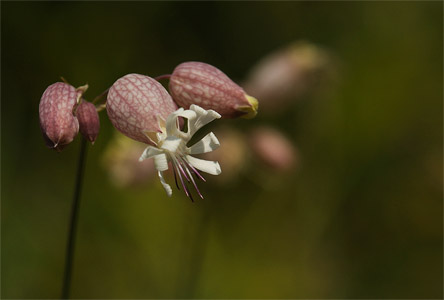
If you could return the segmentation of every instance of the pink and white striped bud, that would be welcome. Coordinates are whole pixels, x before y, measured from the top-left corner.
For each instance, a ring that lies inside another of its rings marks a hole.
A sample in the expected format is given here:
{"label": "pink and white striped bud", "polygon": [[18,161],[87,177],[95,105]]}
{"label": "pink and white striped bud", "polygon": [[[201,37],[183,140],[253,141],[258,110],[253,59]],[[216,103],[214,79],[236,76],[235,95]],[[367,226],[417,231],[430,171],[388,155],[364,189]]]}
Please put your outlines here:
{"label": "pink and white striped bud", "polygon": [[169,85],[170,92],[174,100],[180,107],[189,108],[193,103],[205,109],[213,109],[225,118],[233,118],[238,117],[253,118],[257,113],[258,105],[258,101],[254,98],[246,94],[245,91],[220,70],[208,64],[199,62],[186,62],[177,66],[171,75]]}
{"label": "pink and white striped bud", "polygon": [[49,86],[42,95],[39,106],[39,113],[40,125],[47,147],[60,151],[75,138],[79,130],[79,124],[77,119],[73,114],[73,109],[79,95],[79,92],[72,86],[66,83],[58,82]]}
{"label": "pink and white striped bud", "polygon": [[106,107],[109,118],[116,129],[131,138],[141,142],[153,145],[155,144],[149,136],[156,132],[161,132],[161,127],[159,122],[164,122],[170,114],[176,111],[177,107],[173,100],[166,90],[160,83],[148,76],[137,74],[128,74],[116,81],[110,89],[108,93]]}
{"label": "pink and white striped bud", "polygon": [[76,116],[78,120],[81,134],[89,141],[94,144],[99,132],[100,128],[100,122],[98,113],[94,104],[85,100],[83,100],[79,105],[76,110]]}

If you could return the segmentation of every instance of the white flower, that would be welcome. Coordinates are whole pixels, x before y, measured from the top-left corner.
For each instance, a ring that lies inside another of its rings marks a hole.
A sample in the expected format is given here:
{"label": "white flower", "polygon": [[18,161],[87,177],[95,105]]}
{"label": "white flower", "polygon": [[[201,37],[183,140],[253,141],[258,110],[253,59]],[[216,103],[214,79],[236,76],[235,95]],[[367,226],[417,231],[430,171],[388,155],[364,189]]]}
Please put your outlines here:
{"label": "white flower", "polygon": [[[205,179],[199,174],[198,170],[214,175],[218,175],[222,172],[219,163],[214,161],[209,161],[196,158],[190,155],[210,152],[218,148],[220,144],[215,135],[211,132],[193,145],[188,148],[187,144],[195,133],[202,127],[212,121],[221,117],[218,113],[213,110],[206,110],[196,105],[191,105],[189,110],[185,110],[181,108],[169,115],[165,123],[161,118],[158,118],[159,124],[162,130],[156,133],[152,132],[145,132],[146,136],[157,146],[148,146],[144,151],[139,160],[142,161],[148,158],[153,158],[161,182],[169,197],[172,195],[172,190],[169,184],[166,183],[163,176],[163,172],[169,168],[168,162],[172,163],[176,184],[178,188],[176,173],[179,178],[186,195],[193,200],[185,182],[185,180],[194,185],[201,198],[203,197],[198,189],[193,175],[205,181]],[[179,117],[185,118],[187,122],[186,131],[179,130]]]}

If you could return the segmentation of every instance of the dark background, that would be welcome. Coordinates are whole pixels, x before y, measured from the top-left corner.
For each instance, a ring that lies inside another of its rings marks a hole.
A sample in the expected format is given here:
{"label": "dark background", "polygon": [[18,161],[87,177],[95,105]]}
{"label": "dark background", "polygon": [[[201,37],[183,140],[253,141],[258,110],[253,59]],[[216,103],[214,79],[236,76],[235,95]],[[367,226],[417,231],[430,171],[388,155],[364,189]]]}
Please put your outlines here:
{"label": "dark background", "polygon": [[89,149],[80,215],[73,280],[72,297],[77,298],[443,298],[442,109],[442,35],[443,2],[76,2],[1,2],[1,260],[2,298],[57,298],[60,292],[64,253],[79,143],[79,138],[60,154],[45,148],[38,124],[38,104],[44,89],[64,75],[75,87],[89,82],[90,88],[85,96],[90,100],[123,75],[134,72],[154,76],[170,72],[180,62],[194,60],[214,64],[236,81],[242,81],[252,65],[265,55],[296,40],[307,40],[329,50],[338,59],[338,75],[328,91],[296,102],[282,115],[251,120],[225,121],[242,130],[262,124],[272,125],[288,135],[302,154],[298,171],[282,176],[266,172],[258,164],[231,186],[204,186],[206,199],[192,203],[178,191],[168,199],[157,181],[140,188],[118,188],[111,184],[101,162],[101,157],[114,132],[105,112],[101,113],[102,128],[96,144]]}

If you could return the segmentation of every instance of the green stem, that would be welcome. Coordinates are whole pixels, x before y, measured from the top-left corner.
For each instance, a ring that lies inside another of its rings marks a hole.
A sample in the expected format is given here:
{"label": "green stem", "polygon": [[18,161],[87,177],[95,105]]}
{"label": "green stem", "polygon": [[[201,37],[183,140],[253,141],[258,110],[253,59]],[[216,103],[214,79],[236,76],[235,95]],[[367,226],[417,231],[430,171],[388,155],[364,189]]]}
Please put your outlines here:
{"label": "green stem", "polygon": [[86,160],[87,148],[87,140],[83,137],[81,141],[81,146],[79,154],[75,187],[74,191],[70,222],[69,227],[69,232],[66,250],[64,275],[61,299],[69,299],[72,273],[72,268],[74,255],[78,215],[83,178],[85,164]]}
{"label": "green stem", "polygon": [[[212,207],[206,207],[202,212],[195,237],[191,247],[191,256],[185,262],[180,273],[179,286],[176,297],[179,299],[195,299],[199,282],[201,279],[203,265],[206,257],[209,238],[211,229]],[[187,274],[187,280],[184,281],[184,277],[183,274]],[[189,241],[187,240],[184,244],[188,245]]]}

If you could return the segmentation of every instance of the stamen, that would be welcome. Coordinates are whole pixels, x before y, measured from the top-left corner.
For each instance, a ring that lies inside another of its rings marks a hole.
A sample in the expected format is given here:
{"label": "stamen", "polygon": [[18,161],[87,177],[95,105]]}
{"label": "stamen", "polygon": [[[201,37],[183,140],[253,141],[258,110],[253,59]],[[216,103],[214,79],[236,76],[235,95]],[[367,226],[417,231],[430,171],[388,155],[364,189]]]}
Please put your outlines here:
{"label": "stamen", "polygon": [[191,168],[196,175],[204,182],[206,182],[205,178],[185,159],[182,159],[186,164],[189,168]]}
{"label": "stamen", "polygon": [[[181,174],[178,169],[177,172],[179,176],[179,178],[182,184],[182,188],[183,187],[185,192],[188,197],[190,197],[189,194],[189,192],[183,180],[183,179]],[[177,169],[177,166],[176,167]]]}
{"label": "stamen", "polygon": [[184,176],[189,183],[190,181],[190,180],[187,175],[184,171],[182,167],[182,165],[178,159],[179,158],[180,158],[180,156],[178,157],[174,156],[176,155],[171,155],[172,159],[177,165]]}
{"label": "stamen", "polygon": [[190,181],[190,179],[189,178],[182,167],[183,166],[179,163],[181,162],[178,162],[178,166],[184,176],[189,183]]}
{"label": "stamen", "polygon": [[193,177],[188,168],[185,168],[185,169],[187,172],[189,176],[190,177],[193,184],[196,190],[201,198],[202,199],[204,199],[203,195],[201,194]]}
{"label": "stamen", "polygon": [[180,190],[177,180],[176,173],[176,171],[174,167],[172,169],[173,171],[175,183],[178,190]]}
{"label": "stamen", "polygon": [[190,198],[193,203],[194,201],[194,200],[183,179],[180,170],[179,172],[179,167],[183,173],[186,177],[186,175],[181,168],[180,164],[179,164],[174,156],[170,156],[174,159],[172,159],[174,166],[175,167],[178,174],[180,180],[184,189],[186,196]]}

